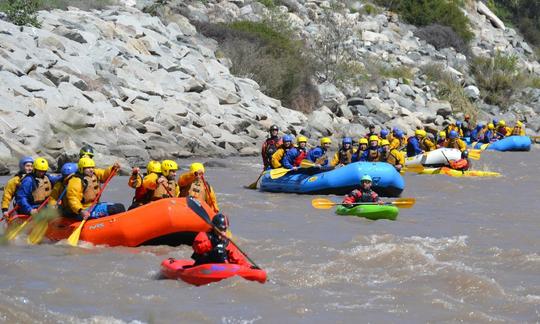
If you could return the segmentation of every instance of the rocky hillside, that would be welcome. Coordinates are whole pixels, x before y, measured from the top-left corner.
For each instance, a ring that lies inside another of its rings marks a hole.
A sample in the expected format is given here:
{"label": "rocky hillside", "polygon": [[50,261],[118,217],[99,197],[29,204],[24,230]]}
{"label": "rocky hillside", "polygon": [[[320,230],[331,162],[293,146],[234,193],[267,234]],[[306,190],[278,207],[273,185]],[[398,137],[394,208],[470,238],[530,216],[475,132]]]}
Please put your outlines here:
{"label": "rocky hillside", "polygon": [[[409,131],[424,126],[433,131],[468,108],[480,120],[487,120],[496,115],[510,122],[518,118],[526,121],[529,132],[540,131],[540,89],[529,86],[514,92],[511,106],[505,108],[485,103],[478,84],[470,69],[470,58],[450,48],[438,50],[415,36],[416,27],[403,23],[397,15],[383,10],[373,14],[360,14],[361,4],[336,15],[337,21],[348,22],[356,32],[347,44],[365,69],[372,62],[386,71],[402,71],[402,73],[386,73],[361,85],[339,85],[328,82],[318,84],[321,100],[311,113],[305,114],[283,107],[280,101],[264,95],[255,81],[230,74],[231,61],[226,57],[217,56],[218,42],[200,35],[194,25],[196,21],[225,22],[240,20],[260,21],[273,13],[261,3],[249,0],[211,1],[170,1],[167,6],[152,7],[154,16],[138,10],[151,5],[151,1],[138,1],[137,7],[123,6],[89,12],[72,8],[68,11],[55,10],[39,12],[40,28],[18,26],[0,20],[0,136],[0,166],[14,167],[21,155],[42,155],[53,161],[74,157],[84,142],[96,146],[99,161],[108,162],[118,157],[127,165],[143,165],[148,160],[168,157],[249,155],[256,154],[269,126],[274,122],[289,133],[309,135],[314,143],[320,136],[359,136],[369,123],[390,127],[397,126]],[[532,50],[515,31],[495,23],[490,13],[482,8],[468,12],[475,36],[470,49],[474,55],[494,56],[497,50],[516,56],[522,68],[535,78],[540,68]],[[286,0],[276,9],[286,15],[300,38],[312,43],[321,31],[321,18],[328,9],[329,1]],[[448,85],[449,80],[458,85],[454,91],[467,95],[467,103],[461,103],[451,96],[441,94],[440,87]]]}

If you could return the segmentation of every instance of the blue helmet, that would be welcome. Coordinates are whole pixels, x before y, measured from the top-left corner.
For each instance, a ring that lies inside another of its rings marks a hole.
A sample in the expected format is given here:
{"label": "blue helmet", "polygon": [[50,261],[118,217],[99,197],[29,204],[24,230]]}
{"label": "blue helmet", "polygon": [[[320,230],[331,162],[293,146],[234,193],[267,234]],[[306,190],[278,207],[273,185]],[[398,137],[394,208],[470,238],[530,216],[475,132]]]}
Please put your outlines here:
{"label": "blue helmet", "polygon": [[389,134],[388,130],[384,129],[383,128],[380,132],[380,136],[383,138],[387,138],[385,137]]}
{"label": "blue helmet", "polygon": [[61,173],[64,178],[78,171],[78,167],[77,163],[73,163],[69,162],[64,164],[61,169]]}
{"label": "blue helmet", "polygon": [[287,142],[291,142],[292,144],[293,140],[293,137],[291,135],[287,134],[282,137],[284,138],[282,138],[284,143]]}
{"label": "blue helmet", "polygon": [[396,137],[399,138],[403,138],[404,134],[402,133],[404,132],[398,129],[396,133]]}
{"label": "blue helmet", "polygon": [[352,144],[352,139],[349,137],[345,137],[344,139],[343,137],[342,143],[343,145],[348,144]]}
{"label": "blue helmet", "polygon": [[27,156],[20,159],[19,163],[19,167],[20,171],[24,171],[24,168],[25,164],[29,163],[33,163],[34,161],[33,157]]}
{"label": "blue helmet", "polygon": [[494,124],[492,125],[497,125],[499,121],[498,119],[494,118],[492,122]]}
{"label": "blue helmet", "polygon": [[461,127],[462,125],[462,121],[457,121],[456,124],[456,126]]}
{"label": "blue helmet", "polygon": [[458,135],[457,131],[453,130],[451,132],[450,130],[449,137],[450,139],[454,139],[458,137]]}
{"label": "blue helmet", "polygon": [[394,127],[392,131],[395,133],[397,133],[400,129],[398,127]]}
{"label": "blue helmet", "polygon": [[479,130],[483,128],[485,126],[481,123],[478,123],[476,127],[477,130]]}

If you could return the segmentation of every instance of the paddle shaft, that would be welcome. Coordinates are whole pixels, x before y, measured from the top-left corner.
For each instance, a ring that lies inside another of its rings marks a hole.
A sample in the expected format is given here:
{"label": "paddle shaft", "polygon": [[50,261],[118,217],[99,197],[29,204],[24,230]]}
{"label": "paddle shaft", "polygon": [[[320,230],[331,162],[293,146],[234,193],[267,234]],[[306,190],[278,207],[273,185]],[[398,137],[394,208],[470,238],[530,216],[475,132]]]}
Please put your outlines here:
{"label": "paddle shaft", "polygon": [[210,225],[211,225],[214,231],[215,232],[223,238],[227,239],[231,243],[236,247],[239,252],[243,254],[246,258],[255,268],[260,269],[261,269],[242,249],[231,239],[226,236],[225,234],[215,227],[212,223],[207,223]]}
{"label": "paddle shaft", "polygon": [[204,177],[204,175],[201,175],[202,181],[207,193],[207,198],[210,198],[212,205],[211,207],[215,210],[214,211],[218,212],[218,209],[213,199],[211,199],[211,191]]}
{"label": "paddle shaft", "polygon": [[256,181],[248,186],[245,186],[245,188],[249,189],[253,189],[253,190],[257,189],[257,184],[263,175],[267,170],[263,170],[258,177]]}

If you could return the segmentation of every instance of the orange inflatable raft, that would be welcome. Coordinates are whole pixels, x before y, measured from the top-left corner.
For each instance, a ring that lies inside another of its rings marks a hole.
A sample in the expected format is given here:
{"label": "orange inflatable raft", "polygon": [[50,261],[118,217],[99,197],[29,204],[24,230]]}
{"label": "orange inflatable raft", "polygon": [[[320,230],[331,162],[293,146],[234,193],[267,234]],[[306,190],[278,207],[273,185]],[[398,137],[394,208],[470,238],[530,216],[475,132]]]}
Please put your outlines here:
{"label": "orange inflatable raft", "polygon": [[[186,198],[165,198],[122,213],[97,219],[87,220],[81,232],[80,240],[92,243],[96,245],[121,246],[133,247],[143,245],[167,245],[176,246],[182,244],[187,244],[191,245],[197,232],[206,231],[210,229],[207,223],[188,207]],[[80,225],[80,221],[65,217],[61,217],[50,222],[46,235],[49,240],[56,241],[67,239],[74,230]],[[202,202],[200,203],[211,217],[215,214],[209,206]]]}

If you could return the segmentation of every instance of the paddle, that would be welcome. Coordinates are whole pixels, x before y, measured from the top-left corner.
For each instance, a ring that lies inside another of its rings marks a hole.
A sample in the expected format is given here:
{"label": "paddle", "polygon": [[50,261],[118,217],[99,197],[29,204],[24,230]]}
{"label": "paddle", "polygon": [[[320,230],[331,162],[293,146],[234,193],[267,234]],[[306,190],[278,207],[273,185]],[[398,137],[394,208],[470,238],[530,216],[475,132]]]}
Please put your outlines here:
{"label": "paddle", "polygon": [[8,211],[6,216],[2,216],[2,218],[0,218],[0,223],[2,220],[6,220],[6,222],[9,222],[10,221],[10,217],[17,209],[18,211],[19,206],[18,205],[12,208],[12,209]]}
{"label": "paddle", "polygon": [[68,239],[68,243],[72,246],[77,246],[81,233],[81,231],[85,223],[90,216],[93,210],[97,204],[101,195],[108,184],[109,182],[113,177],[116,173],[117,169],[113,167],[109,176],[104,183],[103,186],[96,196],[89,209],[89,212],[87,216],[83,218],[83,219],[80,224],[74,232],[70,235]]}
{"label": "paddle", "polygon": [[[23,223],[17,226],[13,229],[8,229],[8,230],[5,235],[6,240],[11,240],[15,238],[26,226],[32,219],[32,215],[30,215]],[[44,200],[38,208],[37,207],[37,212],[38,212],[47,204],[50,199],[50,197],[48,197],[45,201]]]}
{"label": "paddle", "polygon": [[257,185],[260,179],[266,171],[267,170],[263,170],[256,180],[256,181],[247,186],[243,186],[248,189],[255,190],[257,189]]}
{"label": "paddle", "polygon": [[33,227],[31,232],[27,238],[28,244],[32,245],[40,243],[44,236],[48,228],[48,225],[51,220],[60,216],[60,213],[57,208],[61,205],[62,200],[67,190],[67,185],[63,191],[58,198],[55,208],[48,206],[41,212],[36,215],[35,219],[37,220],[35,225]]}
{"label": "paddle", "polygon": [[469,151],[469,157],[474,160],[479,160],[481,157],[481,150],[476,149],[467,150]]}
{"label": "paddle", "polygon": [[261,269],[245,252],[241,250],[238,246],[232,239],[228,238],[220,231],[214,226],[207,212],[202,206],[199,201],[189,195],[187,198],[188,206],[191,209],[200,217],[219,235],[228,239],[230,243],[231,243],[237,248],[239,252],[243,254],[252,265],[257,269]]}
{"label": "paddle", "polygon": [[422,165],[410,165],[412,166],[407,166],[403,167],[401,171],[404,172],[414,172],[419,173],[421,172],[426,168]]}
{"label": "paddle", "polygon": [[[337,203],[325,198],[316,198],[312,200],[312,206],[317,209],[329,209],[337,205],[379,205],[375,202],[367,202],[347,204],[348,203]],[[395,201],[387,202],[386,201],[385,205],[393,205],[400,208],[412,208],[416,201],[416,198],[400,198]]]}
{"label": "paddle", "polygon": [[[285,175],[289,172],[293,170],[294,169],[280,168],[276,168],[278,169],[274,169],[270,170],[270,175],[271,179],[277,179]],[[314,167],[317,165],[316,164],[308,160],[305,159],[301,161],[300,168],[309,168]]]}

